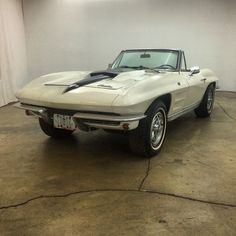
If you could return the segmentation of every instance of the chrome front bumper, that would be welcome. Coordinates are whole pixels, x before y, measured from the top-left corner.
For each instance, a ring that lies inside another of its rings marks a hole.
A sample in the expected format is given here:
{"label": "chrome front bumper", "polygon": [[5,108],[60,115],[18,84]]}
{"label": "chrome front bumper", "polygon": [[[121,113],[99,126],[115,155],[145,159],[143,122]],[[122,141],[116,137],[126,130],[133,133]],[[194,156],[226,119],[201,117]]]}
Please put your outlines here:
{"label": "chrome front bumper", "polygon": [[141,114],[133,115],[119,116],[111,115],[95,114],[79,112],[75,114],[74,114],[73,118],[78,122],[76,123],[80,122],[84,125],[86,125],[90,127],[106,129],[121,130],[131,130],[137,128],[139,124],[139,120],[140,120],[146,117],[145,115],[139,115]]}
{"label": "chrome front bumper", "polygon": [[[131,130],[137,128],[140,120],[145,118],[147,116],[143,114],[125,115],[117,115],[103,114],[87,112],[76,112],[75,110],[72,116],[78,128],[82,129],[83,130],[89,130],[89,128],[96,128],[116,130]],[[18,108],[23,109],[25,110],[27,115],[31,115],[42,118],[47,121],[51,122],[49,114],[50,108],[47,108],[41,107],[25,104],[18,103],[14,105],[14,106]],[[67,111],[65,109],[63,113]],[[61,113],[59,112],[55,112],[59,114]]]}
{"label": "chrome front bumper", "polygon": [[23,104],[22,105],[19,101],[17,104],[16,102],[13,106],[17,108],[22,109],[26,111],[26,115],[27,115],[31,116],[30,115],[38,117],[45,119],[48,119],[47,111],[46,108],[35,106]]}

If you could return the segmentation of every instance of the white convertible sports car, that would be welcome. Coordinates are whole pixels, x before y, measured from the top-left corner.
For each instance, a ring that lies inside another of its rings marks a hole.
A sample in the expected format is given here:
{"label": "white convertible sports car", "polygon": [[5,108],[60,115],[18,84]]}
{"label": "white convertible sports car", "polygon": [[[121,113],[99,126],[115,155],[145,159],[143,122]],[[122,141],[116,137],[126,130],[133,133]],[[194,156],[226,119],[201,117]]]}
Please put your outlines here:
{"label": "white convertible sports car", "polygon": [[57,138],[66,137],[72,134],[76,128],[86,131],[90,131],[98,129],[110,130],[127,133],[129,137],[130,146],[132,151],[143,156],[152,156],[158,153],[162,146],[166,132],[167,121],[170,121],[186,113],[194,110],[198,117],[206,117],[210,115],[212,111],[217,78],[211,70],[207,69],[200,70],[198,66],[187,70],[185,55],[182,50],[164,49],[134,49],[122,51],[106,71],[90,72],[68,72],[56,73],[42,76],[32,81],[16,94],[19,100],[18,107],[26,110],[26,114],[38,117],[40,126],[44,133],[52,137]]}

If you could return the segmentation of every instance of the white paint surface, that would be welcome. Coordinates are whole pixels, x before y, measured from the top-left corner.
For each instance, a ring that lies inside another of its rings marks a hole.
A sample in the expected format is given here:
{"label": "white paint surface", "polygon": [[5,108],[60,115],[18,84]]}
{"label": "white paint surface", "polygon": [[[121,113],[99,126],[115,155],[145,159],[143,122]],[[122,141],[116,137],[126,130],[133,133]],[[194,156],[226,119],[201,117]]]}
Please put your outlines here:
{"label": "white paint surface", "polygon": [[236,2],[232,0],[200,0],[196,1],[182,0],[178,1],[170,0],[85,0],[24,0],[24,11],[28,52],[29,74],[31,78],[52,72],[74,70],[98,70],[106,68],[108,63],[112,62],[121,49],[141,47],[162,48],[180,48],[185,49],[188,66],[198,65],[202,68],[209,68],[216,72],[220,79],[220,87],[224,90],[236,91],[236,62],[235,58],[236,50]]}

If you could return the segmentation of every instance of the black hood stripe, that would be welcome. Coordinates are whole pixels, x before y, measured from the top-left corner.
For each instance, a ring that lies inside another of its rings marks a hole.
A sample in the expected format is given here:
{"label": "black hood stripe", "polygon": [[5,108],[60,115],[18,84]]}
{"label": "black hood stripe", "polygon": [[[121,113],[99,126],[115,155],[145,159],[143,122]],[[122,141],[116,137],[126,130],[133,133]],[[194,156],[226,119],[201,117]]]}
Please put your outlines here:
{"label": "black hood stripe", "polygon": [[86,76],[85,79],[82,80],[72,84],[67,87],[63,92],[64,93],[68,92],[74,89],[76,89],[83,86],[100,81],[106,79],[110,78],[111,79],[115,78],[120,72],[106,71],[100,71],[96,72],[93,72]]}

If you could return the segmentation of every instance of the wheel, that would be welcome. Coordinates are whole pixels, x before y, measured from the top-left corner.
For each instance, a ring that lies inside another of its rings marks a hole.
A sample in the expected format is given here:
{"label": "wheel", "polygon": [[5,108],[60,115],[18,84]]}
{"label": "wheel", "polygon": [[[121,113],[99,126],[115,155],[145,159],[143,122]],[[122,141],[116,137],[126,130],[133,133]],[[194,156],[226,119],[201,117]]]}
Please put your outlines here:
{"label": "wheel", "polygon": [[39,124],[43,132],[47,135],[54,138],[64,138],[69,136],[75,131],[73,130],[69,130],[54,128],[53,125],[50,124],[45,121],[41,118],[39,118]]}
{"label": "wheel", "polygon": [[141,120],[139,124],[138,128],[129,132],[129,141],[131,150],[135,153],[146,157],[150,157],[156,155],[160,150],[162,146],[163,142],[165,138],[167,121],[167,110],[165,105],[162,101],[158,101],[151,106],[146,113],[147,117]]}
{"label": "wheel", "polygon": [[199,117],[206,117],[210,116],[213,108],[215,93],[215,86],[214,84],[210,84],[207,89],[205,93],[202,101],[198,108],[195,109],[195,114]]}

